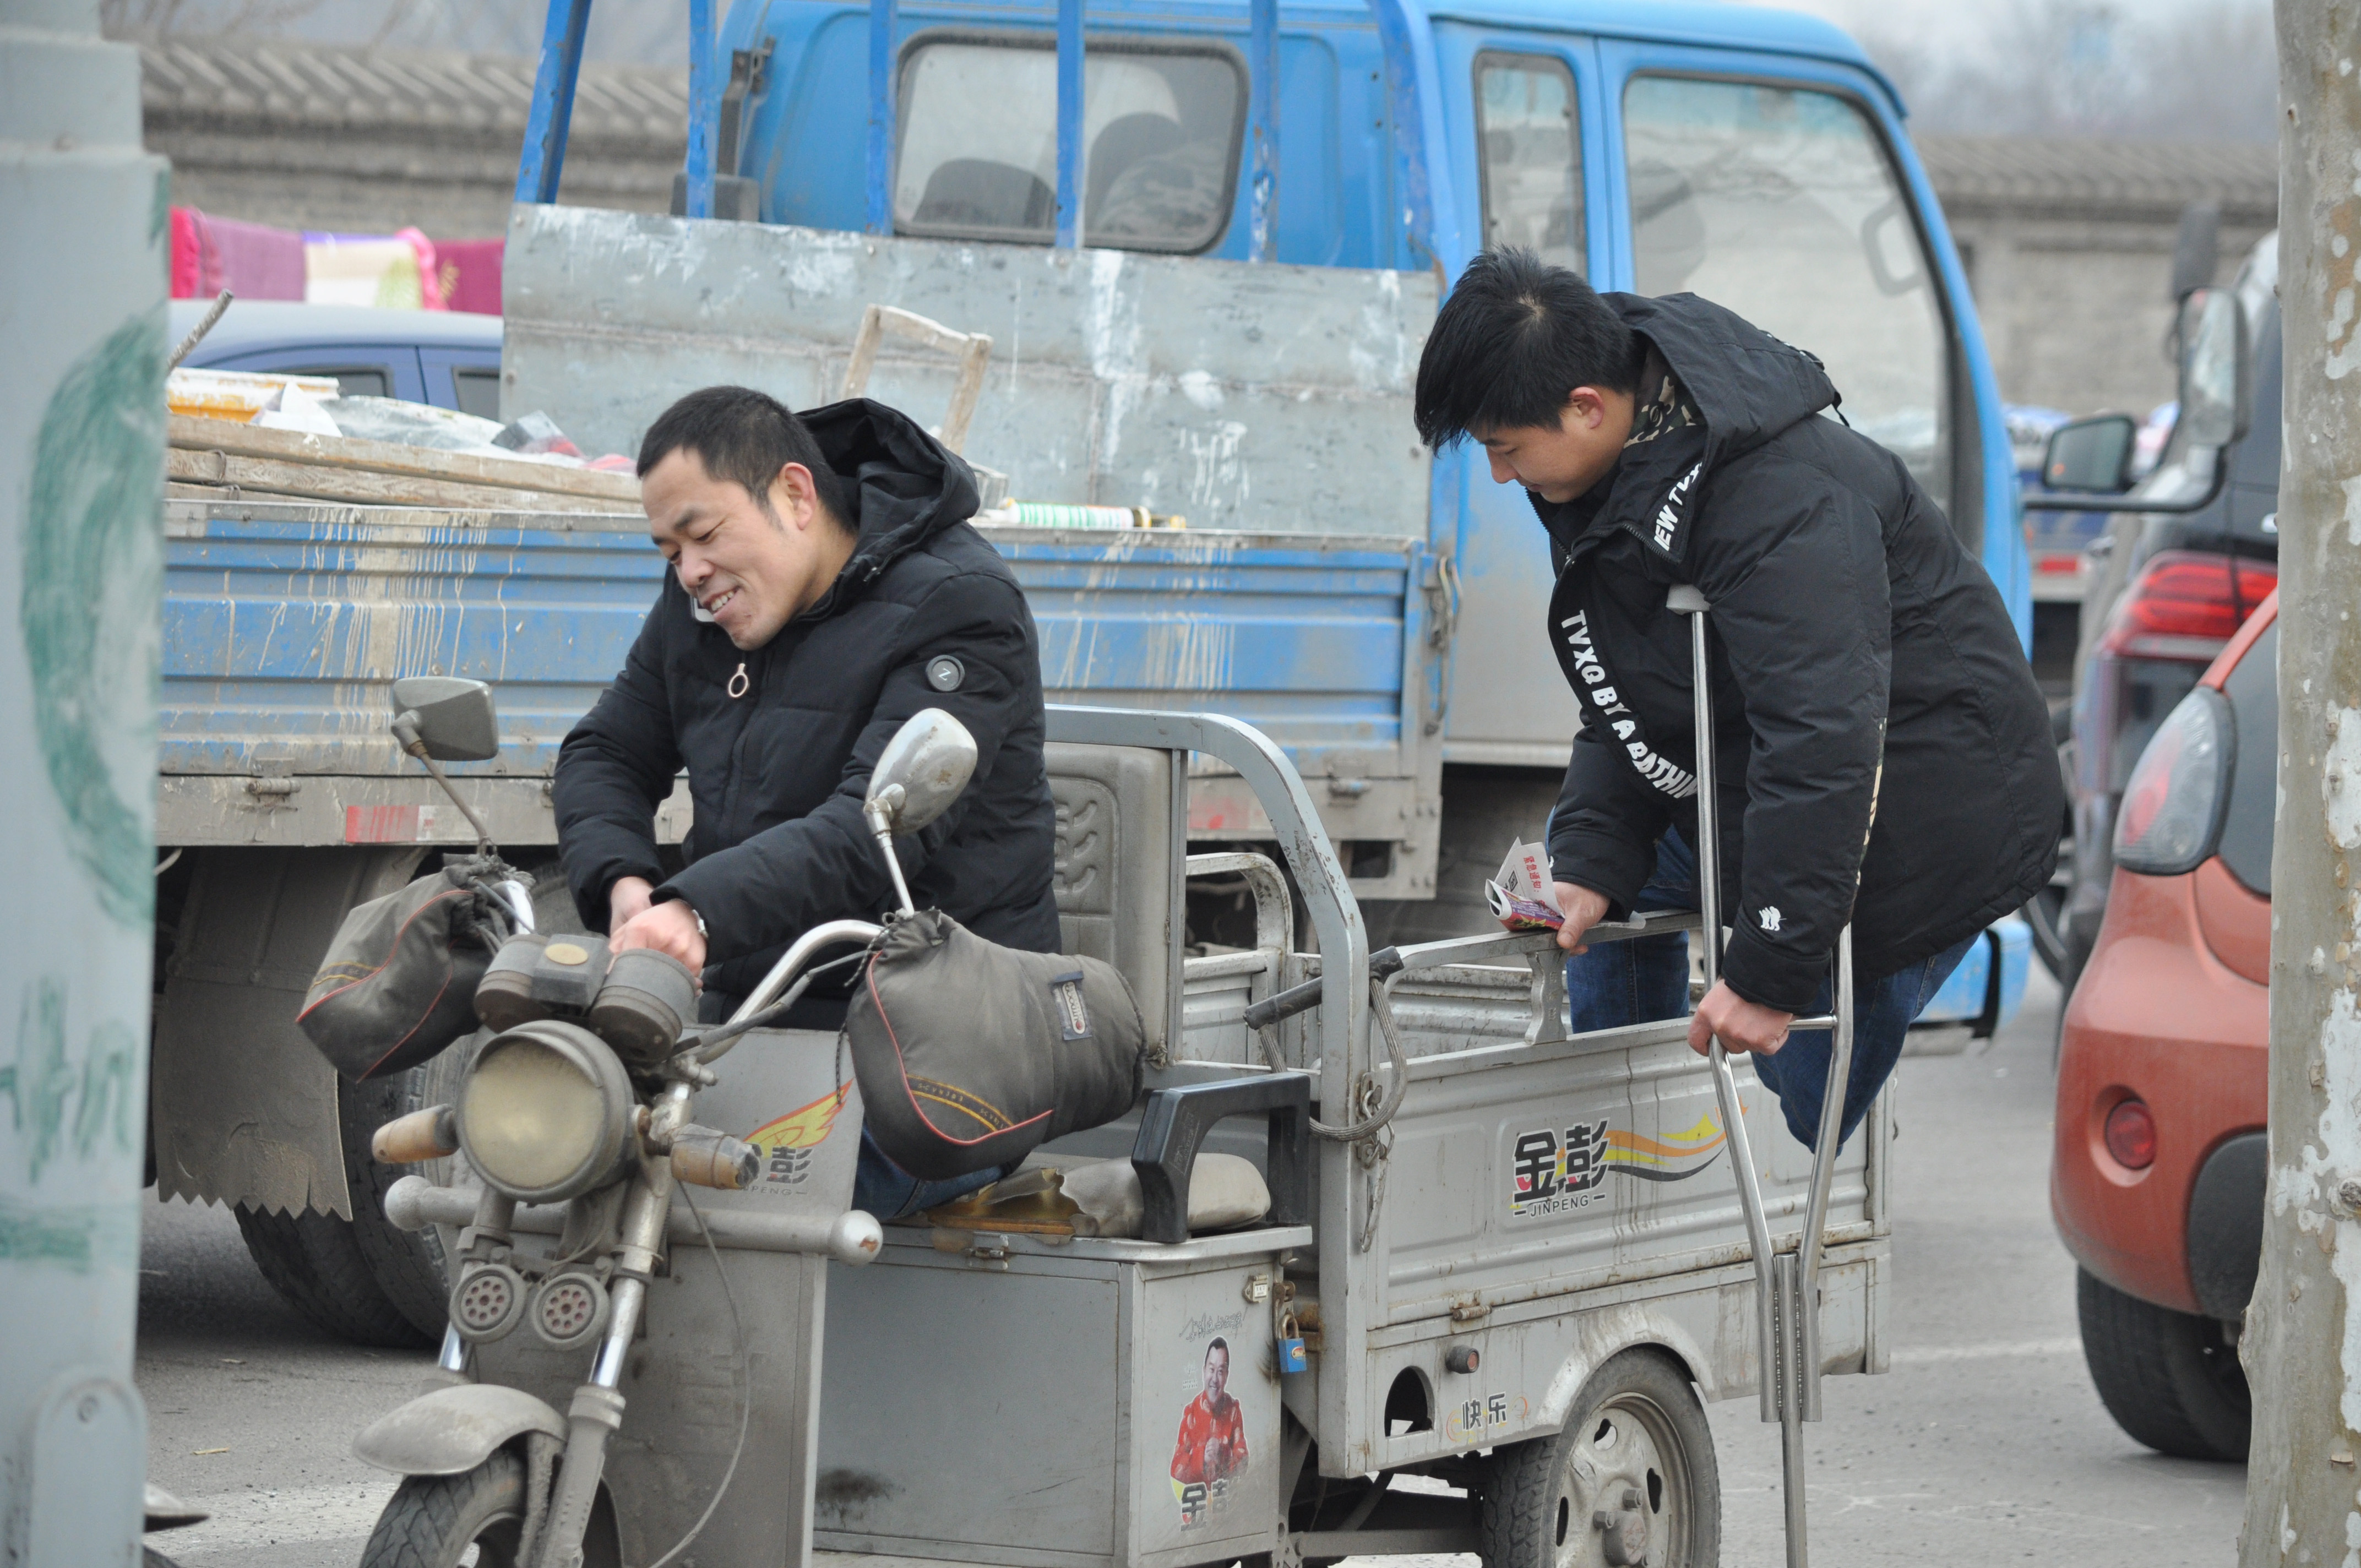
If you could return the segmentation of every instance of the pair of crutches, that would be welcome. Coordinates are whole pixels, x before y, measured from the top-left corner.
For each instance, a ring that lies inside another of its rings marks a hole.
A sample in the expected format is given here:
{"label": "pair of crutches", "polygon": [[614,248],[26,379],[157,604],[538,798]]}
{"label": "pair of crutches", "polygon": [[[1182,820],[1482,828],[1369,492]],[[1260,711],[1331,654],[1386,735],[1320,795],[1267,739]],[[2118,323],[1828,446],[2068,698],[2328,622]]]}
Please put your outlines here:
{"label": "pair of crutches", "polygon": [[[1816,1143],[1806,1217],[1795,1252],[1774,1252],[1730,1058],[1718,1036],[1709,1047],[1708,1058],[1732,1157],[1757,1283],[1761,1420],[1781,1427],[1786,1554],[1789,1568],[1806,1568],[1806,1461],[1800,1423],[1821,1420],[1818,1276],[1853,1046],[1853,981],[1850,925],[1838,934],[1833,1013],[1793,1020],[1790,1032],[1827,1028],[1833,1034],[1829,1078]],[[1697,588],[1684,584],[1669,590],[1666,609],[1689,617],[1693,658],[1698,831],[1696,848],[1703,930],[1703,977],[1708,992],[1719,978],[1722,935],[1716,780],[1707,628],[1708,603]]]}

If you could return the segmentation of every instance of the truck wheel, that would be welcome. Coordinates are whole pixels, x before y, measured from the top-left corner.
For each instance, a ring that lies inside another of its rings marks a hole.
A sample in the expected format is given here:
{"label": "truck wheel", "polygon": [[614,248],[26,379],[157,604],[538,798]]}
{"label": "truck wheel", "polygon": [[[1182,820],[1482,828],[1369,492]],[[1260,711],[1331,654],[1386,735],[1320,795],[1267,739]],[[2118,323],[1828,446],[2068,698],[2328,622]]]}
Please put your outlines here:
{"label": "truck wheel", "polygon": [[1492,1455],[1479,1514],[1479,1543],[1487,1568],[1604,1568],[1610,1564],[1648,1564],[1650,1568],[1712,1568],[1719,1560],[1719,1493],[1717,1460],[1706,1417],[1685,1370],[1659,1351],[1638,1346],[1609,1358],[1587,1381],[1561,1435],[1502,1446]]}
{"label": "truck wheel", "polygon": [[2113,1288],[2086,1271],[2078,1269],[2078,1312],[2086,1363],[2103,1406],[2126,1434],[2148,1447],[2177,1457],[2242,1463],[2247,1458],[2251,1419],[2250,1395],[2243,1366],[2217,1321],[2162,1308]]}
{"label": "truck wheel", "polygon": [[304,1318],[327,1333],[361,1346],[402,1349],[423,1348],[434,1343],[401,1312],[377,1278],[348,1220],[308,1210],[294,1214],[257,1210],[241,1203],[235,1213],[248,1251],[268,1283]]}
{"label": "truck wheel", "polygon": [[518,1568],[525,1511],[525,1466],[515,1451],[503,1448],[471,1470],[452,1475],[406,1477],[385,1508],[365,1548],[360,1568],[455,1568],[470,1562],[478,1568]]}
{"label": "truck wheel", "polygon": [[469,1053],[464,1041],[404,1074],[363,1083],[340,1082],[339,1104],[354,1237],[380,1289],[405,1320],[432,1342],[439,1342],[446,1325],[450,1281],[440,1234],[433,1225],[412,1234],[401,1231],[385,1217],[384,1192],[402,1176],[417,1172],[439,1182],[448,1181],[447,1159],[417,1166],[388,1166],[371,1158],[368,1143],[378,1128],[397,1117],[455,1099]]}

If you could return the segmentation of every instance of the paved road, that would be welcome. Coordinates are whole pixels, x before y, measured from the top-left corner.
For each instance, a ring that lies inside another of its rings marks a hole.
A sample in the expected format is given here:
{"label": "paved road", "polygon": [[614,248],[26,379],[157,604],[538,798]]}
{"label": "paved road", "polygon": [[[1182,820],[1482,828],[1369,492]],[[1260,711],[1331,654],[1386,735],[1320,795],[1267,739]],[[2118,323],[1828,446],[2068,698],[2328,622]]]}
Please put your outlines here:
{"label": "paved road", "polygon": [[[1883,1377],[1835,1377],[1824,1383],[1825,1422],[1806,1429],[1814,1562],[1829,1568],[1894,1564],[1969,1568],[2032,1559],[2093,1568],[2215,1568],[2234,1562],[2244,1504],[2244,1468],[2164,1458],[2125,1438],[2102,1408],[2080,1355],[2071,1265],[2049,1220],[2047,1194],[2057,991],[2037,969],[2025,1010],[1983,1055],[1905,1059],[1898,1073],[1893,1371]],[[1725,1563],[1750,1567],[1783,1563],[1778,1429],[1759,1423],[1752,1399],[1709,1406],[1725,1486]]]}
{"label": "paved road", "polygon": [[[1884,1378],[1834,1378],[1826,1386],[1827,1422],[1808,1430],[1815,1559],[1826,1568],[1978,1568],[2010,1561],[2074,1562],[2081,1568],[2173,1568],[2233,1561],[2245,1483],[2241,1469],[2163,1459],[2126,1440],[2105,1416],[2084,1373],[2075,1338],[2071,1269],[2048,1221],[2046,1200],[2054,992],[2038,977],[2020,1021],[1983,1055],[1906,1060],[1899,1081],[1894,1372]],[[254,1273],[226,1212],[174,1204],[148,1211],[138,1376],[151,1412],[151,1474],[165,1487],[216,1511],[212,1523],[153,1539],[187,1568],[350,1568],[391,1483],[347,1457],[358,1420],[403,1398],[427,1358],[356,1351],[327,1341],[285,1310]],[[1758,1424],[1748,1399],[1711,1407],[1725,1487],[1725,1563],[1756,1568],[1782,1563],[1777,1429]]]}

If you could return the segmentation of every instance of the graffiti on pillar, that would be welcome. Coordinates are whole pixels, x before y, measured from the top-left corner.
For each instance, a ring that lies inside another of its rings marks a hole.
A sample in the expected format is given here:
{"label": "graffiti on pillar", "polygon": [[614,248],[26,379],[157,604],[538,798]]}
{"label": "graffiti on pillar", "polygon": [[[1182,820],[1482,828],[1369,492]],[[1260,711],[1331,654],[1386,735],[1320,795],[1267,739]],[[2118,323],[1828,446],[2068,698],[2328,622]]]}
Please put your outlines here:
{"label": "graffiti on pillar", "polygon": [[[0,1056],[0,1091],[27,1189],[39,1189],[45,1175],[64,1174],[70,1186],[79,1177],[73,1167],[94,1161],[111,1165],[139,1153],[145,1109],[137,1101],[141,1043],[120,1019],[99,1019],[79,1052],[68,1053],[68,985],[64,975],[48,973],[32,981],[20,999],[13,1052]],[[16,1208],[0,1201],[0,1260],[44,1261],[87,1268],[95,1260],[124,1263],[137,1247],[133,1212],[122,1203]]]}
{"label": "graffiti on pillar", "polygon": [[65,374],[47,406],[37,439],[22,548],[21,624],[30,674],[35,724],[47,775],[63,815],[63,840],[110,918],[128,928],[144,929],[153,918],[154,883],[148,797],[154,787],[161,550],[164,322],[161,308],[127,320]]}

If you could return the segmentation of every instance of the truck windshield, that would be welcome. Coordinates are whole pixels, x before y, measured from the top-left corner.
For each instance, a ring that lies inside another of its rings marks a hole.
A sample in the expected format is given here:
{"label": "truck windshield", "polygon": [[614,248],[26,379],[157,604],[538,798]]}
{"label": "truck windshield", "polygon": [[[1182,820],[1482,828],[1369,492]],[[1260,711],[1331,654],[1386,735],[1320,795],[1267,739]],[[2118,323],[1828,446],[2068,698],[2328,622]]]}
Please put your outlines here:
{"label": "truck windshield", "polygon": [[1624,106],[1636,290],[1647,296],[1694,291],[1820,358],[1842,396],[1843,415],[1857,428],[1894,451],[1941,505],[1949,506],[1949,420],[1944,318],[1908,200],[1873,126],[1857,106],[1834,93],[1723,81],[1640,75],[1628,83]]}
{"label": "truck windshield", "polygon": [[[903,58],[894,203],[896,230],[916,235],[1049,243],[1056,215],[1056,54],[1047,39],[956,37],[915,40]],[[1217,243],[1226,226],[1233,203],[1245,92],[1233,57],[1216,50],[1092,44],[1084,56],[1083,242],[1096,247],[1175,252],[1199,252]]]}

